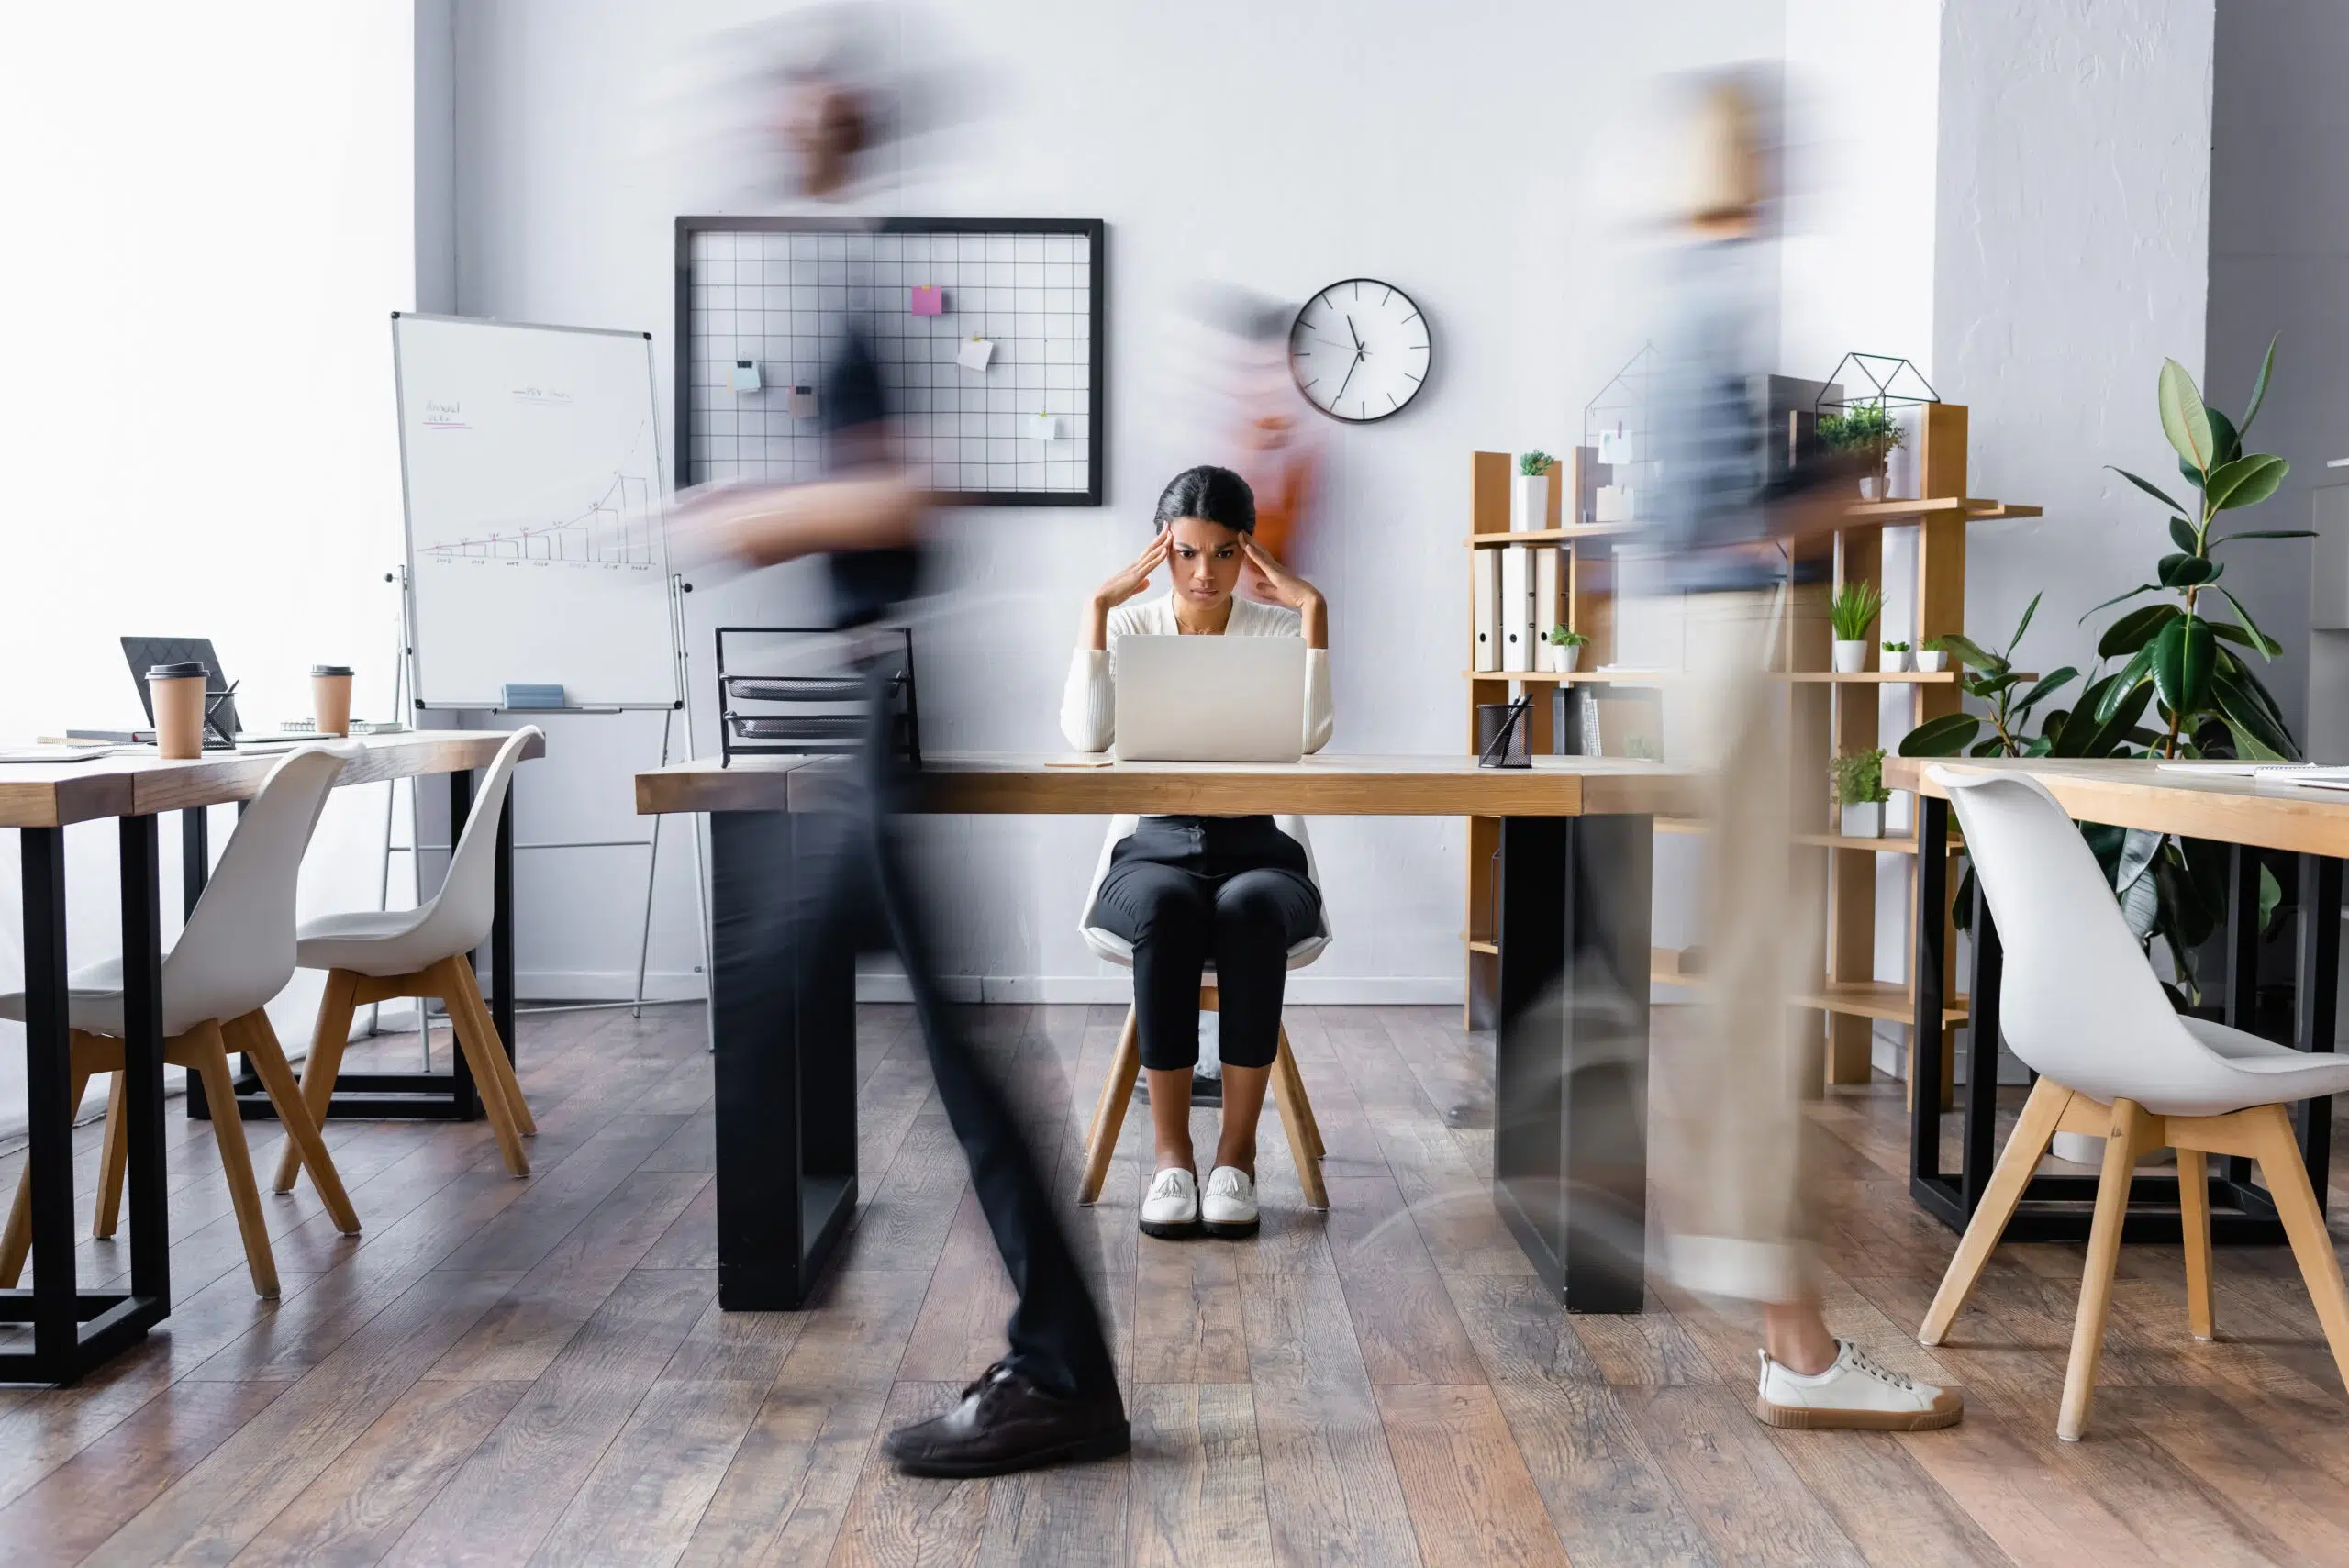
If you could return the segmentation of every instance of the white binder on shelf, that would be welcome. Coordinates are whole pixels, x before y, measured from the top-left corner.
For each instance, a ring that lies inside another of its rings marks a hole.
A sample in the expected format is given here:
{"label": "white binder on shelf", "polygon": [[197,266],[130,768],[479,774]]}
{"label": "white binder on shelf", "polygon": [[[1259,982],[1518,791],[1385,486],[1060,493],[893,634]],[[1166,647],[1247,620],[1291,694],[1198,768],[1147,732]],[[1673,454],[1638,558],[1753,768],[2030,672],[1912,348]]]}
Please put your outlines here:
{"label": "white binder on shelf", "polygon": [[1475,548],[1471,550],[1474,637],[1474,671],[1497,671],[1501,666],[1498,634],[1499,603],[1499,550],[1490,548]]}
{"label": "white binder on shelf", "polygon": [[1508,672],[1530,672],[1534,668],[1533,645],[1533,595],[1531,550],[1526,546],[1500,547],[1496,553],[1501,554],[1499,632],[1502,645],[1501,669]]}
{"label": "white binder on shelf", "polygon": [[1533,632],[1536,650],[1544,644],[1551,629],[1565,622],[1560,591],[1563,562],[1561,550],[1547,547],[1535,550],[1533,561]]}

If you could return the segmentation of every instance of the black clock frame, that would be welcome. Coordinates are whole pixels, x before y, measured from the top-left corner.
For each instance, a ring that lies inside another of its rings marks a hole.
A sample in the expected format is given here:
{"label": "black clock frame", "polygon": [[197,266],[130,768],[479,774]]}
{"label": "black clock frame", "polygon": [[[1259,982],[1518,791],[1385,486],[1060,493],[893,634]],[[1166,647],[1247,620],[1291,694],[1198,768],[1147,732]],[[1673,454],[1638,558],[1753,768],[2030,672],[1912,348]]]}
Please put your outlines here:
{"label": "black clock frame", "polygon": [[1409,396],[1389,410],[1362,417],[1348,417],[1315,402],[1297,377],[1297,368],[1292,346],[1305,312],[1312,303],[1350,284],[1374,284],[1399,295],[1413,306],[1414,313],[1424,319],[1424,309],[1408,291],[1385,280],[1363,276],[1341,279],[1313,292],[1293,317],[1284,350],[1293,384],[1308,406],[1326,417],[1353,426],[1366,425],[1397,417],[1411,407],[1433,373],[1434,359],[1432,324],[1429,325],[1428,373]]}

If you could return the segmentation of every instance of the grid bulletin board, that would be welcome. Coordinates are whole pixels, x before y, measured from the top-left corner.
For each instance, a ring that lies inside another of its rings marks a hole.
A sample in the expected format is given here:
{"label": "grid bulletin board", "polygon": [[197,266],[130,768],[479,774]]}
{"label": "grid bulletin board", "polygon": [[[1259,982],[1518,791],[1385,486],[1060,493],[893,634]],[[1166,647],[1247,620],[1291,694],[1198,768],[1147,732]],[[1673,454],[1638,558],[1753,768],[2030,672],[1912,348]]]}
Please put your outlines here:
{"label": "grid bulletin board", "polygon": [[[679,485],[731,478],[783,483],[815,478],[822,472],[821,412],[794,388],[821,389],[824,369],[853,323],[867,331],[917,473],[961,504],[1101,506],[1104,494],[1104,225],[1100,220],[889,218],[855,226],[836,218],[680,217],[677,221],[676,468]],[[993,346],[984,370],[957,361],[974,336]],[[736,364],[747,359],[758,367],[759,391],[736,390]]]}

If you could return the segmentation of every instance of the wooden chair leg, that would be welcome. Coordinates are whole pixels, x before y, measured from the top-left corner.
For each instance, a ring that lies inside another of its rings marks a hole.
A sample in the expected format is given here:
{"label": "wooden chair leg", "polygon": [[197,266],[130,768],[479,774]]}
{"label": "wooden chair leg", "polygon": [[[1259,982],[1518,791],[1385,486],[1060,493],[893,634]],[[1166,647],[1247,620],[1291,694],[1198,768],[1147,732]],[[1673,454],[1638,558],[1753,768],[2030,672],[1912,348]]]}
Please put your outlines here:
{"label": "wooden chair leg", "polygon": [[101,1147],[100,1170],[92,1234],[95,1239],[110,1239],[117,1233],[127,1172],[127,1073],[119,1071],[109,1073],[109,1095]]}
{"label": "wooden chair leg", "polygon": [[[12,1289],[18,1287],[30,1248],[30,1197],[28,1172],[19,1175],[4,1234],[0,1234],[0,1288]],[[78,1114],[91,1073],[75,1068],[71,1078],[69,1120]]]}
{"label": "wooden chair leg", "polygon": [[2091,1407],[2136,1158],[2140,1106],[2124,1096],[2112,1104],[2058,1421],[2058,1437],[2075,1442],[2083,1435]]}
{"label": "wooden chair leg", "polygon": [[451,1003],[451,1007],[462,1006],[473,1022],[478,1038],[484,1042],[484,1053],[500,1084],[508,1112],[521,1136],[535,1136],[538,1129],[520,1086],[512,1062],[479,988],[472,965],[462,957],[449,961],[449,975],[459,994]]}
{"label": "wooden chair leg", "polygon": [[[486,1056],[503,1051],[495,1042],[494,1030],[484,1031],[465,1003],[471,977],[469,966],[462,957],[441,961],[427,972],[427,978],[449,1009],[458,1049],[470,1067],[484,1112],[509,1173],[518,1178],[529,1174],[529,1160],[521,1146],[519,1130],[506,1095],[503,1080]],[[462,978],[454,971],[465,971]]]}
{"label": "wooden chair leg", "polygon": [[1292,1100],[1308,1140],[1309,1157],[1317,1162],[1326,1157],[1326,1151],[1312,1107],[1283,1025],[1279,1035],[1275,1062],[1275,1076],[1280,1082],[1282,1093]]}
{"label": "wooden chair leg", "polygon": [[1078,1195],[1079,1205],[1090,1206],[1097,1200],[1115,1152],[1140,1068],[1137,1019],[1130,1008],[1105,1084]]}
{"label": "wooden chair leg", "polygon": [[[1310,1138],[1300,1114],[1299,1096],[1295,1091],[1296,1080],[1276,1071],[1272,1077],[1271,1087],[1306,1199],[1310,1207],[1326,1210],[1330,1205],[1318,1158],[1312,1156]],[[1286,1054],[1287,1042],[1284,1025],[1277,1039],[1275,1064]]]}
{"label": "wooden chair leg", "polygon": [[308,1168],[321,1199],[337,1229],[346,1235],[357,1234],[362,1227],[328,1151],[265,1012],[257,1009],[224,1025],[224,1030],[252,1064],[286,1132],[286,1150]]}
{"label": "wooden chair leg", "polygon": [[1133,1051],[1138,1065],[1138,1015],[1130,1005],[1121,1025],[1119,1039],[1113,1058],[1112,1070],[1106,1077],[1085,1137],[1083,1151],[1089,1157],[1109,1114],[1113,1096],[1122,1102],[1114,1064],[1129,1051]]}
{"label": "wooden chair leg", "polygon": [[[311,1046],[299,1084],[301,1095],[314,1124],[324,1127],[355,1011],[358,977],[352,971],[330,970],[315,1024]],[[301,1150],[290,1137],[286,1141],[273,1184],[276,1194],[290,1193],[300,1168]]]}
{"label": "wooden chair leg", "polygon": [[209,1103],[217,1108],[210,1121],[257,1295],[273,1299],[281,1293],[240,1116],[235,1114],[235,1094],[221,1031],[216,1023],[206,1022],[185,1036],[189,1048],[187,1062],[199,1073]]}
{"label": "wooden chair leg", "polygon": [[1920,1344],[1939,1346],[1970,1295],[2054,1133],[2073,1092],[2043,1076],[2035,1084],[1918,1333]]}
{"label": "wooden chair leg", "polygon": [[[2256,1118],[2256,1157],[2344,1384],[2349,1384],[2349,1288],[2345,1288],[2342,1271],[2284,1106],[2266,1106]],[[2328,1110],[2329,1099],[2314,1103],[2319,1115]]]}
{"label": "wooden chair leg", "polygon": [[2208,1341],[2215,1339],[2212,1260],[2209,1192],[2205,1155],[2199,1151],[2179,1149],[2176,1156],[2189,1333],[2197,1340]]}

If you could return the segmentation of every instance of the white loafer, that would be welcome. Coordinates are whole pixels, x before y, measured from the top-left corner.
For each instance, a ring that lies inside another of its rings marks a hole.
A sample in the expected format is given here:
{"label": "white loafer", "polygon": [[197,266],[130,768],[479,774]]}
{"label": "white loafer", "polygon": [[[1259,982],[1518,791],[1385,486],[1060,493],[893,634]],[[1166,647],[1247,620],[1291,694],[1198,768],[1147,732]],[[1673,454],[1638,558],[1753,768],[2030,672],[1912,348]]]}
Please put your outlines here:
{"label": "white loafer", "polygon": [[1200,1216],[1197,1180],[1192,1170],[1170,1167],[1157,1173],[1141,1204],[1140,1213],[1140,1228],[1142,1234],[1158,1239],[1186,1239],[1197,1233]]}
{"label": "white loafer", "polygon": [[1245,1172],[1231,1166],[1214,1167],[1200,1204],[1201,1224],[1208,1234],[1225,1239],[1242,1239],[1257,1235],[1259,1229],[1259,1209],[1253,1181]]}

